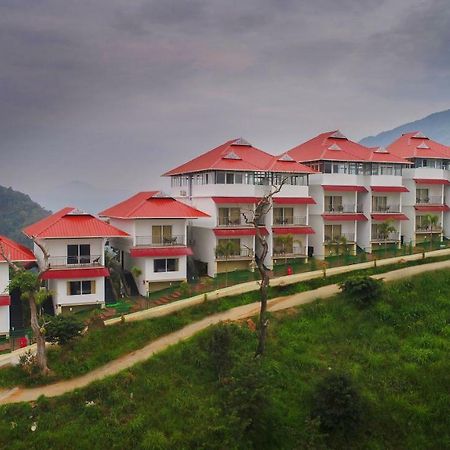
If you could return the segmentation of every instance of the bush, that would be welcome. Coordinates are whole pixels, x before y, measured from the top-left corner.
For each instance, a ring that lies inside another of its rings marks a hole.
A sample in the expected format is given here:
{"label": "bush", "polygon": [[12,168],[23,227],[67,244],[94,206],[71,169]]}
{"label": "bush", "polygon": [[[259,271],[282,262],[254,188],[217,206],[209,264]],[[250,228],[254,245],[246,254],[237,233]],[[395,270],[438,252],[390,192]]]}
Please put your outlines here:
{"label": "bush", "polygon": [[343,282],[340,283],[339,286],[343,293],[350,297],[362,306],[367,306],[371,304],[381,295],[382,289],[382,282],[367,276],[355,276],[349,278]]}
{"label": "bush", "polygon": [[232,366],[231,350],[232,342],[232,335],[235,325],[231,325],[220,323],[218,326],[214,327],[207,343],[207,349],[216,374],[219,380],[228,375],[229,372]]}
{"label": "bush", "polygon": [[328,432],[340,431],[346,433],[356,430],[361,420],[362,407],[360,397],[351,380],[348,376],[341,374],[330,374],[323,379],[316,388],[316,392],[313,399],[312,418],[320,420],[320,427],[323,431]]}
{"label": "bush", "polygon": [[46,341],[59,344],[60,345],[65,345],[76,337],[80,335],[85,326],[79,319],[72,315],[57,315],[59,316],[51,317],[45,327],[46,331],[45,336]]}
{"label": "bush", "polygon": [[39,375],[39,368],[37,364],[37,359],[35,354],[31,350],[27,350],[26,352],[19,356],[19,361],[18,365],[21,370],[27,375],[31,377]]}

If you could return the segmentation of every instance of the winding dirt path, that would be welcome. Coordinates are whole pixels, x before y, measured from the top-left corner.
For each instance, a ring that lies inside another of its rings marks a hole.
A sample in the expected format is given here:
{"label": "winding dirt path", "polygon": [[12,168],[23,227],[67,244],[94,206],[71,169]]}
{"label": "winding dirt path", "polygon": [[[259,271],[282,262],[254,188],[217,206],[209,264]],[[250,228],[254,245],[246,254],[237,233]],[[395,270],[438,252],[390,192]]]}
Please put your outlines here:
{"label": "winding dirt path", "polygon": [[[190,324],[179,330],[159,338],[140,349],[118,358],[80,377],[34,388],[16,388],[6,391],[0,391],[0,405],[5,404],[37,400],[40,396],[53,397],[84,387],[93,382],[115,374],[149,358],[156,353],[163,351],[167,348],[191,337],[195,334],[211,325],[224,321],[236,321],[257,315],[259,310],[259,302],[237,307],[205,318],[197,322]],[[313,302],[317,299],[323,299],[331,297],[339,292],[338,285],[333,284],[310,291],[273,299],[268,301],[268,310],[273,312]],[[406,268],[374,276],[374,278],[392,281],[403,278],[411,277],[418,274],[445,268],[450,268],[450,259],[449,261],[439,262]]]}

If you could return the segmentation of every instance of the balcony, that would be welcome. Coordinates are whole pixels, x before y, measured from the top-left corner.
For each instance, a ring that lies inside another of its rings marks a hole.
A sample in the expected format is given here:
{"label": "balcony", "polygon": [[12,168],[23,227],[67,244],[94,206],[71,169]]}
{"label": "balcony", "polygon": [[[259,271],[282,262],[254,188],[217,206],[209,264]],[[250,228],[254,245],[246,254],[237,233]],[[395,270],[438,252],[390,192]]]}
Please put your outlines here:
{"label": "balcony", "polygon": [[363,210],[362,205],[348,204],[343,204],[334,206],[326,205],[325,206],[325,212],[328,213],[338,213],[336,214],[345,213],[349,213],[362,212]]}
{"label": "balcony", "polygon": [[274,247],[273,250],[273,258],[290,258],[302,256],[307,256],[306,249],[306,247],[302,246],[294,246],[285,248],[279,247]]}
{"label": "balcony", "polygon": [[400,241],[400,233],[396,232],[392,232],[387,235],[385,235],[378,233],[373,234],[372,237],[371,241],[374,242],[396,242]]}
{"label": "balcony", "polygon": [[441,205],[445,203],[445,199],[441,196],[429,196],[431,197],[417,198],[416,199],[416,204],[421,205],[432,204],[437,205]]}
{"label": "balcony", "polygon": [[242,259],[252,259],[254,255],[254,253],[253,249],[242,247],[241,248],[237,248],[230,252],[230,254],[226,255],[216,250],[216,260],[218,261],[222,261]]}
{"label": "balcony", "polygon": [[135,246],[158,247],[162,247],[179,246],[185,245],[185,235],[159,236],[149,236],[136,236]]}
{"label": "balcony", "polygon": [[81,256],[50,256],[48,259],[48,268],[67,267],[87,267],[102,266],[102,255],[85,255]]}
{"label": "balcony", "polygon": [[432,228],[429,226],[420,225],[416,225],[416,230],[414,231],[418,234],[426,234],[435,233],[439,234],[442,233],[443,229],[443,227],[439,224],[437,225],[432,227]]}
{"label": "balcony", "polygon": [[245,218],[239,218],[223,217],[219,217],[217,222],[217,226],[222,227],[234,227],[251,226],[251,224],[246,223],[244,219]]}
{"label": "balcony", "polygon": [[302,226],[307,225],[307,218],[305,217],[299,217],[295,216],[293,217],[283,217],[285,218],[278,217],[274,217],[273,221],[273,225],[276,226],[287,226],[298,225]]}
{"label": "balcony", "polygon": [[381,213],[399,213],[400,211],[400,206],[399,204],[393,205],[394,204],[391,204],[387,205],[373,205],[372,212]]}
{"label": "balcony", "polygon": [[325,235],[324,241],[325,245],[335,245],[341,243],[344,237],[347,243],[354,243],[355,241],[355,234],[353,233],[342,233],[331,236],[327,236]]}

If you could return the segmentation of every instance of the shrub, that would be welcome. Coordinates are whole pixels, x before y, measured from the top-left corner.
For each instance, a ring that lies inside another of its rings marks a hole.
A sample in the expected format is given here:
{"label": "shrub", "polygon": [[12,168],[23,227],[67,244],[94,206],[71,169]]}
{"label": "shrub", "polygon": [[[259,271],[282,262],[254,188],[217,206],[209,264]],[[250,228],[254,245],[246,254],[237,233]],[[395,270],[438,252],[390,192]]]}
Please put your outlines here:
{"label": "shrub", "polygon": [[27,375],[31,377],[38,376],[40,370],[37,364],[37,359],[35,354],[31,350],[27,350],[26,352],[19,356],[19,361],[18,365],[21,370]]}
{"label": "shrub", "polygon": [[55,343],[61,345],[65,345],[76,337],[80,335],[85,326],[79,319],[72,315],[60,315],[53,317],[51,317],[45,327],[46,329],[45,337],[48,342]]}
{"label": "shrub", "polygon": [[343,293],[347,295],[362,306],[366,306],[371,304],[381,295],[382,289],[382,282],[367,276],[353,276],[355,277],[350,277],[346,280],[340,283],[339,286]]}
{"label": "shrub", "polygon": [[341,374],[329,374],[318,385],[313,399],[312,418],[320,420],[320,427],[323,431],[328,432],[340,431],[346,433],[356,430],[361,421],[362,407],[359,394],[353,385],[352,381],[348,376]]}
{"label": "shrub", "polygon": [[232,339],[232,328],[235,325],[229,325],[221,323],[218,326],[214,327],[207,343],[207,349],[216,374],[219,380],[228,375],[232,365],[231,351]]}

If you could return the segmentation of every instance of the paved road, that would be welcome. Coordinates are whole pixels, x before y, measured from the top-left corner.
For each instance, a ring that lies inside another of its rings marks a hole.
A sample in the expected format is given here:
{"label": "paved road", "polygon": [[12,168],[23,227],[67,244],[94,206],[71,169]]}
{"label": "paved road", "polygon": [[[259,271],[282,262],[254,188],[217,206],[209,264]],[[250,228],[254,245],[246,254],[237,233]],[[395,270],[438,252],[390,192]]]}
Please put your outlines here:
{"label": "paved road", "polygon": [[[86,386],[92,382],[113,375],[138,363],[146,360],[156,353],[164,350],[170,346],[188,338],[211,325],[224,321],[236,321],[257,315],[259,308],[259,303],[254,303],[234,308],[224,312],[212,315],[172,333],[153,341],[144,347],[138,350],[123,356],[80,377],[35,388],[15,388],[11,390],[0,392],[0,404],[16,403],[26,401],[35,401],[42,395],[49,397],[55,397],[82,387]],[[338,285],[333,284],[310,291],[273,299],[268,301],[268,309],[273,312],[313,302],[315,300],[328,298],[339,292]],[[374,278],[390,281],[413,276],[422,273],[450,267],[450,261],[446,261],[406,268],[374,276]]]}

